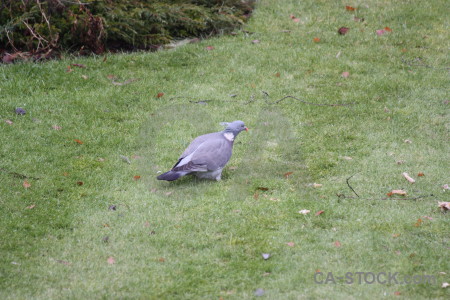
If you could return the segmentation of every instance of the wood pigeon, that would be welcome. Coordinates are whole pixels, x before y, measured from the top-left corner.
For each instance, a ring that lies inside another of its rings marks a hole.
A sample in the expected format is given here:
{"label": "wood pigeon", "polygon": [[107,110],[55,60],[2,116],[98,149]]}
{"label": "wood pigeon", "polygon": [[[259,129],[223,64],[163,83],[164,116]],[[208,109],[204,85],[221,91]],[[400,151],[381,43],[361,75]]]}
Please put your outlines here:
{"label": "wood pigeon", "polygon": [[243,121],[234,121],[230,123],[225,122],[220,124],[226,126],[223,131],[202,135],[194,139],[180,157],[178,161],[171,170],[156,177],[159,180],[173,181],[181,177],[189,174],[193,174],[202,179],[210,179],[220,181],[222,170],[231,157],[234,140],[239,133],[244,130],[249,131]]}

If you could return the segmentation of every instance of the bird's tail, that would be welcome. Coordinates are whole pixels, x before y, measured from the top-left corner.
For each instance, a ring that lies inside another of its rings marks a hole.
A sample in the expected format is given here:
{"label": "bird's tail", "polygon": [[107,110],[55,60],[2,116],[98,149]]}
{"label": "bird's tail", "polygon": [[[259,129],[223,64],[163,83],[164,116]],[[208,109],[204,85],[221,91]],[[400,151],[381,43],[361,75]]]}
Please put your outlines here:
{"label": "bird's tail", "polygon": [[158,180],[174,181],[175,180],[186,174],[183,172],[169,171],[167,172],[162,174],[158,176],[157,177]]}

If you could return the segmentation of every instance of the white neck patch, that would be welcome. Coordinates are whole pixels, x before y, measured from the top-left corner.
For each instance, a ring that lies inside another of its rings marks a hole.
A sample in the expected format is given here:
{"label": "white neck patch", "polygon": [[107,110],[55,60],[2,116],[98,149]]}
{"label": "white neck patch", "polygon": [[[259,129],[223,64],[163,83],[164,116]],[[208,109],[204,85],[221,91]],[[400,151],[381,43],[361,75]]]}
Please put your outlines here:
{"label": "white neck patch", "polygon": [[234,141],[234,134],[232,133],[224,133],[224,137],[231,142],[232,141]]}

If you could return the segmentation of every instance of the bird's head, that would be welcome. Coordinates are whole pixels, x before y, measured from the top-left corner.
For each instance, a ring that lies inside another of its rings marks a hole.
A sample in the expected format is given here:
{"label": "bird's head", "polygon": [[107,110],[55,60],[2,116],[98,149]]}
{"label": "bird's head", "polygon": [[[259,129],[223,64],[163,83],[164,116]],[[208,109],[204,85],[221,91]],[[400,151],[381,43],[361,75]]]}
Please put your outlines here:
{"label": "bird's head", "polygon": [[237,136],[242,130],[248,131],[248,129],[243,121],[238,120],[230,123],[226,122],[222,122],[221,125],[226,126],[225,130],[223,131],[226,133],[233,133],[234,136]]}

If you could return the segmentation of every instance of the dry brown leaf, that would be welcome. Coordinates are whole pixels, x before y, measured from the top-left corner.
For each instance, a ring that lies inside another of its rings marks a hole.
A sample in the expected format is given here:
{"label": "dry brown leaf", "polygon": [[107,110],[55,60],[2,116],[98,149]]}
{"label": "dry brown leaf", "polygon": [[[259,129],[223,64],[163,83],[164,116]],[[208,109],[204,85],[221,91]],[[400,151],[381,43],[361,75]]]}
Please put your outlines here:
{"label": "dry brown leaf", "polygon": [[26,189],[30,188],[31,186],[31,185],[26,179],[23,183],[23,187]]}
{"label": "dry brown leaf", "polygon": [[393,190],[386,195],[390,196],[395,195],[406,196],[407,192],[406,194],[406,191],[402,190]]}
{"label": "dry brown leaf", "polygon": [[442,211],[446,211],[450,210],[450,202],[438,202],[438,204],[440,208]]}
{"label": "dry brown leaf", "polygon": [[420,172],[416,175],[419,177],[422,177],[426,175],[422,172]]}
{"label": "dry brown leaf", "polygon": [[81,145],[82,144],[84,143],[82,141],[78,139],[74,139],[74,141]]}
{"label": "dry brown leaf", "polygon": [[142,177],[138,175],[135,175],[133,178],[133,180],[137,181],[138,180]]}
{"label": "dry brown leaf", "polygon": [[292,174],[294,173],[292,172],[286,172],[284,175],[285,178],[287,178]]}
{"label": "dry brown leaf", "polygon": [[403,171],[402,176],[411,183],[415,183],[415,180],[411,177],[410,177],[408,173],[404,172]]}
{"label": "dry brown leaf", "polygon": [[419,227],[422,223],[423,222],[422,219],[419,218],[415,224],[414,226],[417,227]]}
{"label": "dry brown leaf", "polygon": [[316,215],[314,216],[318,216],[324,213],[324,210],[320,210],[314,214]]}
{"label": "dry brown leaf", "polygon": [[111,265],[114,264],[115,264],[115,260],[111,255],[109,258],[108,256],[107,263]]}

